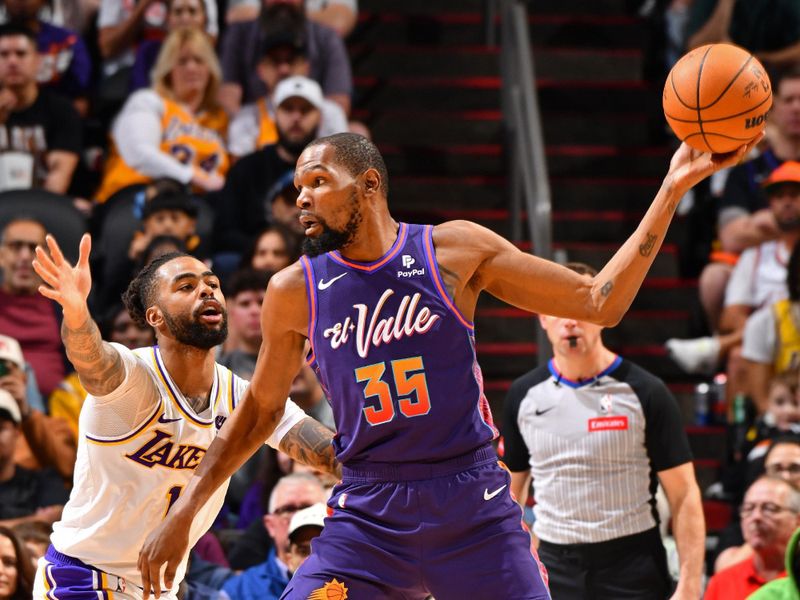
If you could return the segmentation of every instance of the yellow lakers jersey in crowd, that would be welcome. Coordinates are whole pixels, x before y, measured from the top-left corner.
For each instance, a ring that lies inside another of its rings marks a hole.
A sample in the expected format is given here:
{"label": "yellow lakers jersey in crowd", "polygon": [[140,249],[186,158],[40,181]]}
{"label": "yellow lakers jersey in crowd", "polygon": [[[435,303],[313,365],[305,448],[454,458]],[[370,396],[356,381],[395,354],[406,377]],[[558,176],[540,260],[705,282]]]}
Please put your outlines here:
{"label": "yellow lakers jersey in crowd", "polygon": [[[230,165],[225,141],[228,125],[228,116],[221,107],[213,111],[204,111],[196,116],[180,104],[163,96],[159,96],[164,105],[160,120],[161,128],[161,139],[159,149],[173,157],[183,164],[192,166],[209,174],[225,175]],[[99,202],[104,202],[116,192],[128,186],[149,182],[151,178],[128,165],[122,157],[115,143],[112,143],[106,163],[102,183],[94,198]]]}

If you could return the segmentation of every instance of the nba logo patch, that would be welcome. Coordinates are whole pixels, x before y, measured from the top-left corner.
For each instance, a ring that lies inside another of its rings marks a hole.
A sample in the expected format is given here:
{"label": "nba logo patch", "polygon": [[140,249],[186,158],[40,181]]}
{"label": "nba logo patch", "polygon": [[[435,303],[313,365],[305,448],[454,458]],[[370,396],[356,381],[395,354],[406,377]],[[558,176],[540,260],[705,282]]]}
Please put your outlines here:
{"label": "nba logo patch", "polygon": [[348,493],[342,493],[339,497],[337,503],[340,508],[344,509],[346,504],[347,494]]}
{"label": "nba logo patch", "polygon": [[612,398],[610,394],[606,394],[600,398],[600,412],[603,414],[609,414],[612,409]]}

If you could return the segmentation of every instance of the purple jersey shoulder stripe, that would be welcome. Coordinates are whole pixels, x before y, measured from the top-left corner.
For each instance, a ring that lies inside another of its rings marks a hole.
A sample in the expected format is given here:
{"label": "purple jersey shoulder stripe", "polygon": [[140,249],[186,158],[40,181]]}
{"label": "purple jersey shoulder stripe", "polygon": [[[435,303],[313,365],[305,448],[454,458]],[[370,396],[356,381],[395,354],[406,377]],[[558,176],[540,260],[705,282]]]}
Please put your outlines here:
{"label": "purple jersey shoulder stripe", "polygon": [[424,237],[425,251],[425,259],[438,293],[441,298],[461,323],[470,330],[474,330],[474,324],[466,318],[456,306],[447,293],[443,283],[433,249],[433,242],[432,238],[433,232],[433,225],[427,225],[425,231]]}
{"label": "purple jersey shoulder stripe", "polygon": [[299,259],[303,268],[306,283],[308,300],[307,301],[309,314],[308,319],[308,325],[307,338],[310,345],[310,349],[306,360],[306,364],[310,364],[314,362],[314,332],[316,327],[317,315],[317,299],[314,272],[308,257],[303,256]]}

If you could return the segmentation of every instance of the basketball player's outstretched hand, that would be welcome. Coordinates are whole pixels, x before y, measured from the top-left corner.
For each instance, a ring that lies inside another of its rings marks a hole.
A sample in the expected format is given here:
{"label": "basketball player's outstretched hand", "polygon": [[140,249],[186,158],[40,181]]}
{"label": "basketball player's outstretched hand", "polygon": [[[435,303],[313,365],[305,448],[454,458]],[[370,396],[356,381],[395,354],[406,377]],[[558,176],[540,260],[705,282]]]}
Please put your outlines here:
{"label": "basketball player's outstretched hand", "polygon": [[59,303],[64,308],[64,318],[68,326],[79,326],[86,317],[87,300],[91,287],[91,275],[89,265],[89,256],[91,248],[91,239],[88,234],[84,234],[80,242],[79,251],[79,257],[76,265],[71,265],[64,257],[55,239],[51,234],[46,236],[47,251],[39,245],[35,250],[36,257],[32,263],[34,270],[42,279],[46,285],[39,286],[38,290],[42,295]]}
{"label": "basketball player's outstretched hand", "polygon": [[[173,509],[155,530],[149,534],[140,551],[137,566],[142,576],[143,600],[149,600],[151,588],[155,598],[160,598],[162,589],[166,591],[171,589],[173,585],[176,571],[182,559],[188,552],[188,539],[191,520],[182,519]],[[166,562],[166,567],[164,574],[164,587],[161,586],[161,569]]]}
{"label": "basketball player's outstretched hand", "polygon": [[670,163],[669,175],[672,179],[672,183],[682,192],[686,192],[692,187],[713,173],[724,168],[733,166],[742,161],[761,140],[766,135],[762,132],[755,138],[735,151],[722,154],[714,154],[694,149],[684,142],[674,154]]}

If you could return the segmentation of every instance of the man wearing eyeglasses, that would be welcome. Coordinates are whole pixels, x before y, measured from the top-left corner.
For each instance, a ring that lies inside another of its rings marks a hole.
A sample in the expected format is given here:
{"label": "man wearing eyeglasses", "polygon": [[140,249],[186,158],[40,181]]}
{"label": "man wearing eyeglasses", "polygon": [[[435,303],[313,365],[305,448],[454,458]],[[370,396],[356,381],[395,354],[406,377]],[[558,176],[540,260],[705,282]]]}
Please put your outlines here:
{"label": "man wearing eyeglasses", "polygon": [[[0,289],[0,332],[19,341],[26,360],[32,367],[42,396],[46,398],[66,376],[66,365],[60,335],[60,313],[53,302],[37,293],[41,280],[31,267],[36,245],[45,243],[45,226],[31,217],[20,216],[6,224],[0,233],[0,271],[2,278]],[[44,405],[32,407],[44,410]]]}
{"label": "man wearing eyeglasses", "polygon": [[739,510],[743,537],[754,552],[751,556],[715,574],[710,581],[706,591],[705,600],[733,600],[744,599],[768,582],[786,575],[784,557],[787,545],[794,531],[800,524],[800,491],[784,479],[766,476],[755,481],[748,489]]}
{"label": "man wearing eyeglasses", "polygon": [[227,580],[221,588],[232,598],[238,600],[278,600],[289,581],[291,566],[297,567],[296,562],[292,560],[292,552],[290,540],[290,523],[295,514],[327,499],[327,495],[320,480],[308,473],[293,473],[280,479],[270,496],[267,514],[263,518],[264,525],[274,543],[274,547],[270,552],[265,561]]}

